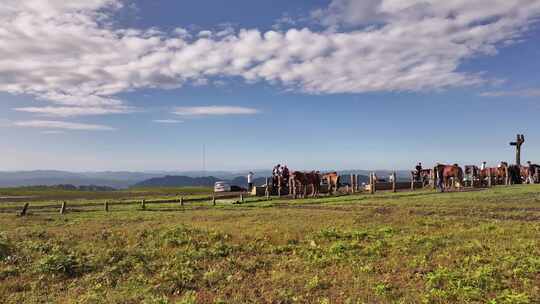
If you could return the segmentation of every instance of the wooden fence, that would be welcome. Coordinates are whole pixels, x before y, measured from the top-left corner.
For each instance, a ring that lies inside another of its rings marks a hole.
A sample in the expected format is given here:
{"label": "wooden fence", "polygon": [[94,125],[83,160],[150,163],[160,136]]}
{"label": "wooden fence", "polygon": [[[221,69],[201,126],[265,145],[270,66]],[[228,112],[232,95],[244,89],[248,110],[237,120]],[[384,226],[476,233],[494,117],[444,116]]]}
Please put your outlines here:
{"label": "wooden fence", "polygon": [[[164,204],[177,204],[184,207],[187,203],[201,203],[208,202],[209,205],[216,206],[219,200],[227,200],[236,199],[235,203],[243,203],[245,192],[232,193],[215,194],[204,197],[189,197],[179,196],[173,199],[151,200],[141,199],[137,200],[123,201],[88,202],[82,203],[70,204],[66,201],[53,204],[48,204],[26,203],[21,206],[16,206],[0,207],[0,213],[16,213],[22,216],[27,215],[30,211],[39,212],[57,212],[62,215],[68,212],[95,211],[103,211],[108,212],[117,207],[139,205],[141,210],[146,210],[149,205]],[[367,193],[374,194],[379,191],[387,191],[396,192],[399,190],[408,190],[412,191],[422,188],[434,188],[437,184],[437,175],[431,174],[427,183],[423,181],[417,181],[412,173],[409,181],[398,181],[396,172],[394,170],[389,176],[388,181],[381,181],[374,171],[368,175],[369,179],[368,184],[362,185],[360,182],[360,175],[354,174],[350,174],[350,183],[339,189],[339,193],[346,194]],[[487,187],[489,188],[501,183],[489,170],[489,174],[484,181],[472,179],[468,185],[469,188]],[[273,192],[270,186],[270,179],[267,178],[263,193],[265,200],[270,200],[272,195],[275,194],[280,198],[283,194],[281,185],[278,185],[277,193],[271,193]],[[537,183],[540,179],[539,172],[535,172],[533,178]],[[507,177],[501,184],[508,185],[512,184]],[[260,194],[256,191],[255,196]]]}
{"label": "wooden fence", "polygon": [[215,194],[210,196],[204,197],[187,198],[182,196],[174,199],[153,200],[139,199],[141,200],[121,201],[87,202],[83,203],[69,204],[68,201],[64,201],[52,204],[26,203],[21,206],[10,206],[0,208],[0,213],[16,213],[21,216],[25,216],[30,212],[57,212],[60,214],[64,214],[70,212],[93,211],[103,211],[108,212],[114,209],[114,207],[122,207],[138,205],[140,206],[140,210],[146,210],[148,205],[169,204],[177,204],[180,206],[184,206],[188,203],[199,203],[210,202],[208,203],[216,207],[218,200],[232,200],[236,199],[236,203],[244,203],[244,193],[227,193],[225,194]]}

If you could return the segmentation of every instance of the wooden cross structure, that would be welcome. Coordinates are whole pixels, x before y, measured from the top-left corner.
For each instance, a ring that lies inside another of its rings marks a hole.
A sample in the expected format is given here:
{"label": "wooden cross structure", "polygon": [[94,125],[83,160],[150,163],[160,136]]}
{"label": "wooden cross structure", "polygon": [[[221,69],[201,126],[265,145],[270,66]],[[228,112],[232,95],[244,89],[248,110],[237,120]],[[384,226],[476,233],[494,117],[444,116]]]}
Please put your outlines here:
{"label": "wooden cross structure", "polygon": [[522,134],[517,134],[517,138],[515,142],[510,142],[510,145],[516,147],[516,165],[520,166],[521,164],[521,147],[522,145],[525,141],[524,135]]}

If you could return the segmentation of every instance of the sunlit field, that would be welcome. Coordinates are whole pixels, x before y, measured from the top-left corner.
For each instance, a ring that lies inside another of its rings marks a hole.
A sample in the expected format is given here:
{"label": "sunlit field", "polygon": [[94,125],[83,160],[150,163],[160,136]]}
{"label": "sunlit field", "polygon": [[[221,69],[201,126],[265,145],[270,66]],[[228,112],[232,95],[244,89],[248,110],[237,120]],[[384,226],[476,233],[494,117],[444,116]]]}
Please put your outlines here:
{"label": "sunlit field", "polygon": [[[0,302],[13,303],[540,303],[540,185],[524,185],[461,193],[439,193],[428,191],[368,194],[327,198],[298,200],[248,198],[237,204],[235,199],[217,200],[215,207],[211,201],[199,201],[182,205],[178,203],[150,204],[143,210],[139,204],[113,205],[107,213],[100,208],[85,210],[74,208],[61,216],[56,210],[44,211],[30,209],[26,217],[18,217],[14,212],[0,212]],[[167,198],[179,191],[164,193],[141,193],[152,198]],[[22,206],[22,202],[0,203],[0,208]],[[86,200],[67,203],[73,206]],[[101,198],[87,199],[99,202]]]}

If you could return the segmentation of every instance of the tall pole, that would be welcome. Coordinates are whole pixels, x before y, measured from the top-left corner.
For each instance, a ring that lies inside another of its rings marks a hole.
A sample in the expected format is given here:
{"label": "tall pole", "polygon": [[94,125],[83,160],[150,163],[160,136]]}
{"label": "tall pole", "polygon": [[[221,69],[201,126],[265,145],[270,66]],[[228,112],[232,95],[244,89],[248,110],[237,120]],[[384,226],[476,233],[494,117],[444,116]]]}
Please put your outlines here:
{"label": "tall pole", "polygon": [[516,165],[520,166],[521,164],[521,147],[522,145],[525,141],[524,135],[522,134],[517,134],[515,143],[514,141],[509,144],[516,147]]}
{"label": "tall pole", "polygon": [[203,177],[207,176],[206,175],[206,149],[205,144],[203,144],[202,151],[202,163]]}

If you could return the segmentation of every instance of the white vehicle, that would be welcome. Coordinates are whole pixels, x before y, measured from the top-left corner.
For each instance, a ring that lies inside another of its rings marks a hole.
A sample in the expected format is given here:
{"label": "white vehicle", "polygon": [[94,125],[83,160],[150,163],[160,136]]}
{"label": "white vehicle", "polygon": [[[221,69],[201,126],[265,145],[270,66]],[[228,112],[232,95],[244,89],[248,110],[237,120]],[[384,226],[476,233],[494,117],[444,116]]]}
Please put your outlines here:
{"label": "white vehicle", "polygon": [[216,181],[214,188],[214,192],[229,192],[231,191],[231,187],[229,183],[222,181],[218,181],[217,183]]}

